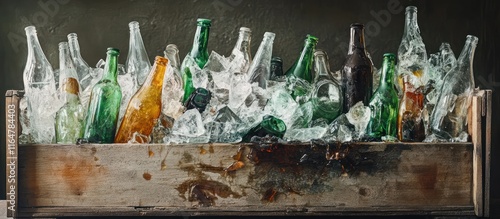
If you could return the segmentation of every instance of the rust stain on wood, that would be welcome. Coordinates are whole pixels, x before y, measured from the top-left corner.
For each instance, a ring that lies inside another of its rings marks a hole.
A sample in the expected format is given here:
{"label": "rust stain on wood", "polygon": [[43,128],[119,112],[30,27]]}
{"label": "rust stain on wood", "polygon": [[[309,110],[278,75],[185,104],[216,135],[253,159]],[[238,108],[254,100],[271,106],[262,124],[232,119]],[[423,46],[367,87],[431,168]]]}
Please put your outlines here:
{"label": "rust stain on wood", "polygon": [[214,149],[213,144],[210,144],[209,147],[209,153],[214,153]]}
{"label": "rust stain on wood", "polygon": [[200,154],[202,155],[207,154],[208,151],[203,148],[205,147],[201,146],[200,149]]}
{"label": "rust stain on wood", "polygon": [[[239,198],[243,197],[239,193],[232,191],[229,186],[217,181],[209,180],[198,179],[194,180],[188,180],[179,185],[176,189],[179,193],[180,197],[191,202],[198,202],[198,206],[208,207],[217,205],[215,201],[220,197],[223,198],[228,198],[230,197],[235,198]],[[187,192],[187,198],[184,196]]]}
{"label": "rust stain on wood", "polygon": [[146,172],[144,173],[143,174],[143,178],[148,181],[151,180],[152,176],[150,173]]}
{"label": "rust stain on wood", "polygon": [[152,150],[150,146],[146,147],[148,148],[148,155],[149,157],[153,157],[154,156],[154,152]]}
{"label": "rust stain on wood", "polygon": [[277,194],[277,190],[276,190],[273,188],[269,188],[264,194],[261,200],[267,202],[274,202],[275,200],[275,198]]}
{"label": "rust stain on wood", "polygon": [[231,164],[231,165],[224,169],[224,171],[229,172],[235,171],[240,169],[244,167],[246,165],[241,161],[236,161]]}
{"label": "rust stain on wood", "polygon": [[[91,179],[96,177],[100,172],[102,173],[104,167],[100,166],[96,166],[93,162],[88,159],[82,158],[77,158],[73,156],[69,156],[65,157],[59,157],[62,164],[57,171],[58,173],[63,179],[65,183],[69,188],[69,190],[72,194],[80,196],[84,193],[87,188],[87,181]],[[93,149],[93,153],[95,153]]]}

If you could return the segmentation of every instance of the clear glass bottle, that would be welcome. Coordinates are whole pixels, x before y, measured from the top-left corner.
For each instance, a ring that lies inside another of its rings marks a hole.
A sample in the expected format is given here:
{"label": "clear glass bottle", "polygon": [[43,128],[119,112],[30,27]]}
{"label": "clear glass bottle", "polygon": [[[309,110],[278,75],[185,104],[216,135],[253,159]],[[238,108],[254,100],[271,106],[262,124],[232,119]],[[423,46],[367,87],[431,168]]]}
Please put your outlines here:
{"label": "clear glass bottle", "polygon": [[265,89],[267,86],[267,82],[270,78],[270,66],[272,54],[274,38],[275,38],[275,33],[269,32],[265,32],[263,39],[260,44],[255,56],[251,64],[247,74],[249,79],[248,81],[251,83],[257,82],[258,86]]}
{"label": "clear glass bottle", "polygon": [[80,52],[80,48],[77,35],[76,33],[71,33],[67,35],[67,36],[71,58],[73,62],[73,66],[75,67],[78,77],[78,79],[80,83],[80,90],[82,91],[86,89],[90,85],[93,78],[91,74],[91,69],[89,65],[85,61],[82,57]]}
{"label": "clear glass bottle", "polygon": [[92,143],[113,143],[116,131],[122,96],[121,88],[117,80],[117,74],[119,50],[115,48],[108,48],[106,62],[102,78],[92,89],[88,110],[86,115],[84,133],[83,138]]}
{"label": "clear glass bottle", "polygon": [[[190,65],[198,65],[198,67],[202,69],[208,61],[209,54],[208,53],[208,45],[209,35],[211,24],[211,20],[207,19],[199,18],[197,21],[197,28],[195,34],[192,48],[183,61],[181,65],[181,74],[183,79],[184,93],[183,102],[185,103],[191,94],[195,89],[193,85],[192,78],[192,73],[190,69]],[[188,57],[191,57],[195,63],[190,62]]]}
{"label": "clear glass bottle", "polygon": [[51,143],[55,141],[55,115],[60,106],[57,94],[53,69],[46,57],[40,45],[35,26],[27,26],[25,30],[27,38],[28,54],[25,68],[23,74],[24,89],[28,104],[28,111],[30,127],[30,133],[34,143],[47,144]]}
{"label": "clear glass bottle", "polygon": [[334,78],[330,70],[327,53],[322,50],[316,50],[314,53],[314,66],[317,77],[316,75],[314,82],[314,89],[312,98],[313,110],[313,119],[317,119],[322,118],[326,119],[329,123],[333,121],[342,111],[342,95],[341,88],[338,81]]}
{"label": "clear glass bottle", "polygon": [[231,71],[241,73],[247,73],[248,70],[252,61],[251,50],[250,46],[251,40],[251,32],[250,28],[245,27],[241,27],[239,31],[239,36],[230,56],[229,57],[230,62],[238,61],[238,63],[233,63]]}
{"label": "clear glass bottle", "polygon": [[314,36],[308,34],[305,40],[303,48],[298,58],[290,68],[285,73],[287,77],[295,77],[300,78],[309,82],[312,83],[315,77],[313,73],[313,62],[314,52],[316,45],[318,41],[318,38]]}
{"label": "clear glass bottle", "polygon": [[136,89],[143,84],[147,77],[151,68],[151,63],[149,60],[142,38],[140,31],[139,23],[137,21],[133,21],[129,23],[130,36],[129,41],[129,49],[127,58],[126,62],[127,72],[135,76],[137,84]]}
{"label": "clear glass bottle", "polygon": [[156,56],[154,64],[146,80],[141,87],[132,98],[129,103],[125,114],[114,141],[115,143],[140,142],[148,143],[142,139],[133,139],[134,137],[143,136],[150,136],[156,121],[160,117],[162,104],[161,103],[162,90],[165,72],[167,67],[168,59],[161,56]]}
{"label": "clear glass bottle", "polygon": [[74,144],[83,134],[83,124],[85,116],[85,111],[83,107],[80,103],[79,95],[81,91],[79,84],[77,72],[76,68],[73,66],[73,62],[70,53],[70,49],[67,42],[61,42],[59,45],[59,61],[60,79],[61,83],[60,86],[61,100],[64,105],[60,108],[56,114],[56,143]]}
{"label": "clear glass bottle", "polygon": [[175,44],[170,44],[165,47],[164,55],[168,60],[168,66],[164,80],[162,96],[162,112],[166,115],[172,118],[176,119],[181,116],[184,111],[184,108],[182,102],[183,94],[184,94],[182,77],[180,73],[180,67],[179,50]]}
{"label": "clear glass bottle", "polygon": [[398,50],[396,71],[397,75],[397,81],[396,86],[402,96],[403,77],[407,75],[407,83],[409,83],[416,89],[426,85],[427,61],[428,60],[425,45],[421,36],[419,26],[417,20],[417,8],[413,6],[406,7],[404,32],[403,37]]}
{"label": "clear glass bottle", "polygon": [[466,131],[467,117],[468,107],[469,109],[471,95],[475,86],[474,82],[473,63],[474,53],[478,42],[478,38],[472,35],[468,35],[464,46],[456,64],[445,76],[443,80],[443,84],[440,89],[439,96],[437,102],[430,119],[430,124],[431,132],[439,138],[449,140],[458,137],[462,132]]}
{"label": "clear glass bottle", "polygon": [[373,68],[372,63],[367,54],[365,49],[364,32],[364,24],[353,23],[355,24],[351,24],[350,33],[350,39],[348,55],[347,55],[345,63],[341,71],[342,75],[343,100],[343,112],[347,113],[351,107],[360,101],[362,101],[365,106],[368,105],[372,96],[373,88]]}
{"label": "clear glass bottle", "polygon": [[397,122],[399,103],[399,99],[397,91],[394,85],[395,67],[396,58],[394,54],[390,53],[386,53],[384,56],[380,79],[379,86],[375,92],[369,104],[371,111],[370,121],[369,122],[366,131],[367,135],[378,140],[385,136],[390,136],[395,139],[397,136]]}

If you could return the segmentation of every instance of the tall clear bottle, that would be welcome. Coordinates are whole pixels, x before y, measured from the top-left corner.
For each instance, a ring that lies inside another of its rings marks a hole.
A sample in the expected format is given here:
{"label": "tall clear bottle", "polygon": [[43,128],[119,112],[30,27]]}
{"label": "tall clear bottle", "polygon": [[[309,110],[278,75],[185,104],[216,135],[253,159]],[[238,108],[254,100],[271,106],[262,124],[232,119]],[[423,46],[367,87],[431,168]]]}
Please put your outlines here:
{"label": "tall clear bottle", "polygon": [[343,94],[343,112],[347,113],[351,107],[360,101],[362,101],[366,107],[368,104],[372,96],[373,78],[373,68],[372,63],[367,54],[365,49],[364,32],[364,24],[353,23],[350,28],[350,40],[348,54],[344,65],[341,71]]}
{"label": "tall clear bottle", "polygon": [[60,108],[56,114],[56,143],[74,144],[83,134],[83,124],[85,116],[85,111],[82,105],[81,106],[79,95],[81,91],[79,84],[77,72],[70,55],[70,49],[67,42],[61,42],[59,45],[59,66],[61,84],[60,85],[61,100],[64,105]]}
{"label": "tall clear bottle", "polygon": [[248,81],[251,83],[257,82],[258,86],[265,89],[267,86],[267,82],[270,78],[270,67],[272,55],[273,45],[274,40],[275,36],[275,33],[269,32],[265,32],[263,39],[260,44],[255,56],[251,64],[247,74],[249,79]]}
{"label": "tall clear bottle", "polygon": [[137,84],[137,88],[143,84],[146,79],[151,68],[151,63],[149,60],[142,38],[140,31],[139,23],[137,21],[133,21],[129,23],[130,36],[129,41],[129,49],[127,58],[126,63],[127,72],[135,75]]}
{"label": "tall clear bottle", "polygon": [[[191,94],[195,89],[193,85],[192,78],[192,73],[189,67],[196,65],[200,68],[203,68],[207,62],[209,56],[208,51],[208,47],[209,33],[211,24],[211,20],[207,19],[199,18],[197,21],[197,28],[195,34],[192,48],[190,52],[186,56],[183,61],[181,65],[181,74],[183,79],[184,93],[183,102],[185,103],[188,99]],[[194,62],[191,61],[194,60]]]}
{"label": "tall clear bottle", "polygon": [[474,82],[473,61],[475,49],[478,42],[478,38],[472,35],[468,35],[464,46],[460,55],[452,69],[446,74],[443,80],[443,84],[440,89],[439,95],[436,106],[432,113],[430,123],[431,132],[440,138],[449,140],[458,137],[462,132],[466,131],[467,117],[467,113],[472,92],[475,86]]}
{"label": "tall clear bottle", "polygon": [[162,112],[166,115],[175,119],[181,116],[184,111],[184,108],[182,103],[183,95],[184,94],[182,77],[180,73],[180,67],[179,50],[175,44],[168,44],[164,52],[164,57],[168,59],[168,66],[164,80],[162,96]]}
{"label": "tall clear bottle", "polygon": [[34,142],[34,143],[47,144],[54,142],[55,138],[55,115],[60,106],[57,94],[54,75],[52,66],[48,61],[42,49],[38,40],[36,29],[34,26],[29,26],[25,28],[27,38],[28,52],[26,65],[23,74],[24,89],[25,89],[28,106],[28,111],[30,127],[30,133]]}
{"label": "tall clear bottle", "polygon": [[238,63],[233,63],[231,72],[247,73],[248,70],[252,61],[251,50],[250,46],[251,40],[251,32],[250,28],[245,27],[241,27],[239,31],[239,36],[230,56],[229,57],[229,61]]}
{"label": "tall clear bottle", "polygon": [[83,138],[87,139],[89,142],[98,143],[113,143],[116,131],[122,95],[121,89],[117,79],[117,71],[119,50],[115,48],[108,48],[106,62],[103,75],[100,81],[93,87],[90,99],[89,107],[86,115],[84,133]]}
{"label": "tall clear bottle", "polygon": [[416,89],[426,85],[427,63],[427,52],[421,36],[419,26],[417,20],[417,8],[413,6],[406,7],[404,33],[398,51],[396,72],[397,74],[397,82],[396,86],[402,96],[403,78],[406,75],[409,84]]}
{"label": "tall clear bottle", "polygon": [[116,143],[125,143],[129,142],[138,143],[149,143],[146,139],[151,133],[155,124],[161,113],[161,108],[162,106],[161,101],[163,84],[165,72],[167,67],[168,59],[161,56],[156,56],[154,64],[146,80],[141,87],[132,98],[129,103],[125,114],[114,141]]}
{"label": "tall clear bottle", "polygon": [[91,70],[90,66],[88,65],[82,57],[80,52],[80,48],[77,35],[76,33],[71,33],[67,35],[67,36],[69,47],[69,49],[73,63],[73,65],[76,70],[80,84],[80,90],[82,91],[86,89],[91,83],[92,79]]}
{"label": "tall clear bottle", "polygon": [[300,78],[309,82],[312,83],[315,77],[313,73],[313,63],[314,51],[319,38],[311,35],[307,35],[304,44],[303,48],[298,58],[290,68],[286,71],[285,75],[288,77],[295,77]]}
{"label": "tall clear bottle", "polygon": [[339,82],[334,78],[329,66],[328,57],[326,52],[322,50],[316,50],[314,53],[314,66],[317,77],[316,75],[314,82],[314,89],[312,98],[313,108],[313,119],[317,119],[322,118],[326,119],[329,123],[333,121],[342,111],[342,97],[341,88]]}
{"label": "tall clear bottle", "polygon": [[398,94],[394,85],[395,67],[396,58],[394,54],[390,53],[386,53],[384,56],[380,79],[379,86],[374,93],[369,105],[371,112],[370,120],[368,124],[366,132],[368,136],[379,140],[385,136],[390,136],[395,139],[397,136],[397,123],[399,103]]}

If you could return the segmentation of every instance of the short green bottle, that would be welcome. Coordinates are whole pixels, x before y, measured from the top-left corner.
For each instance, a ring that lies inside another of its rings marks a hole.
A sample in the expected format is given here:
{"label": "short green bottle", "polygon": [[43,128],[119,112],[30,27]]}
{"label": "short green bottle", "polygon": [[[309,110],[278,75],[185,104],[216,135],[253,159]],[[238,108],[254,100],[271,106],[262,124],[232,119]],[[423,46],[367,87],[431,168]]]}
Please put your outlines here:
{"label": "short green bottle", "polygon": [[117,67],[119,52],[119,50],[115,48],[108,48],[107,53],[106,64],[104,69],[104,73],[100,81],[93,87],[89,103],[89,106],[85,122],[84,134],[83,138],[92,143],[113,143],[116,131],[119,112],[122,95],[121,89],[117,80]]}
{"label": "short green bottle", "polygon": [[243,142],[250,142],[252,137],[256,136],[259,137],[265,137],[266,135],[280,137],[278,138],[283,138],[284,135],[286,131],[286,126],[284,122],[280,119],[270,115],[266,115],[261,122],[261,123],[251,129],[242,139]]}
{"label": "short green bottle", "polygon": [[[191,50],[184,59],[181,65],[181,72],[184,86],[184,92],[183,103],[185,103],[188,99],[191,94],[195,89],[193,85],[192,78],[192,73],[190,70],[190,66],[197,64],[199,68],[203,68],[207,62],[209,57],[207,46],[208,46],[209,32],[211,24],[211,20],[201,18],[197,20],[197,28],[196,30],[192,48]],[[190,57],[196,62],[194,63],[190,61],[189,57]]]}
{"label": "short green bottle", "polygon": [[396,56],[390,52],[383,55],[383,63],[379,86],[373,95],[369,103],[369,106],[371,110],[371,117],[366,132],[370,138],[378,140],[385,136],[397,137],[397,121],[399,104],[398,93],[395,87],[394,81]]}

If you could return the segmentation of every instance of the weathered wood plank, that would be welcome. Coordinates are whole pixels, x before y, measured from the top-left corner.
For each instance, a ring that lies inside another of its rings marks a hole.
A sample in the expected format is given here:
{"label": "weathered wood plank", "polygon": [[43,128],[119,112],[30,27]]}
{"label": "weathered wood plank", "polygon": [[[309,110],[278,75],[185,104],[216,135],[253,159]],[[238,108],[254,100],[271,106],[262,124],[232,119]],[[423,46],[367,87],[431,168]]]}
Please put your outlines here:
{"label": "weathered wood plank", "polygon": [[484,134],[485,138],[484,143],[484,191],[483,189],[484,195],[484,217],[490,217],[490,200],[491,178],[491,129],[492,107],[492,90],[485,90],[485,98],[482,100],[485,104],[485,115],[483,113],[485,126],[484,127]]}
{"label": "weathered wood plank", "polygon": [[482,105],[483,101],[484,91],[480,90],[472,97],[471,108],[472,111],[471,116],[472,138],[472,142],[474,146],[473,153],[473,199],[475,210],[476,215],[482,217],[484,208],[483,191],[483,154],[482,149],[483,145],[482,140],[482,112],[483,108]]}
{"label": "weathered wood plank", "polygon": [[[320,206],[362,207],[407,206],[463,206],[472,205],[471,195],[472,169],[472,143],[436,144],[368,144],[350,145],[353,167],[346,164],[345,169],[350,173],[343,173],[341,165],[335,160],[327,166],[325,152],[320,149],[311,150],[311,145],[290,145],[273,148],[271,152],[259,149],[256,156],[251,150],[253,145],[244,145],[240,161],[244,164],[243,168],[230,172],[223,171],[235,162],[234,156],[238,154],[239,145],[127,145],[123,144],[99,145],[29,145],[20,147],[20,152],[26,159],[20,159],[20,203],[22,207],[100,206],[107,207],[121,206],[199,208],[203,206],[216,206],[260,208]],[[311,157],[322,155],[319,163],[314,160],[298,165],[300,159],[307,152]],[[251,162],[247,155],[259,158],[259,163]]]}
{"label": "weathered wood plank", "polygon": [[185,209],[164,207],[146,208],[122,207],[105,207],[93,208],[69,207],[21,208],[21,217],[52,217],[93,216],[240,216],[244,215],[261,216],[352,216],[371,216],[414,215],[433,215],[474,216],[474,210],[472,206],[451,206],[447,207],[423,206],[411,208],[393,207],[374,207],[366,208],[358,207],[354,208],[344,207],[320,207],[286,208],[266,208],[240,207],[236,208],[226,207],[202,208],[194,209]]}

